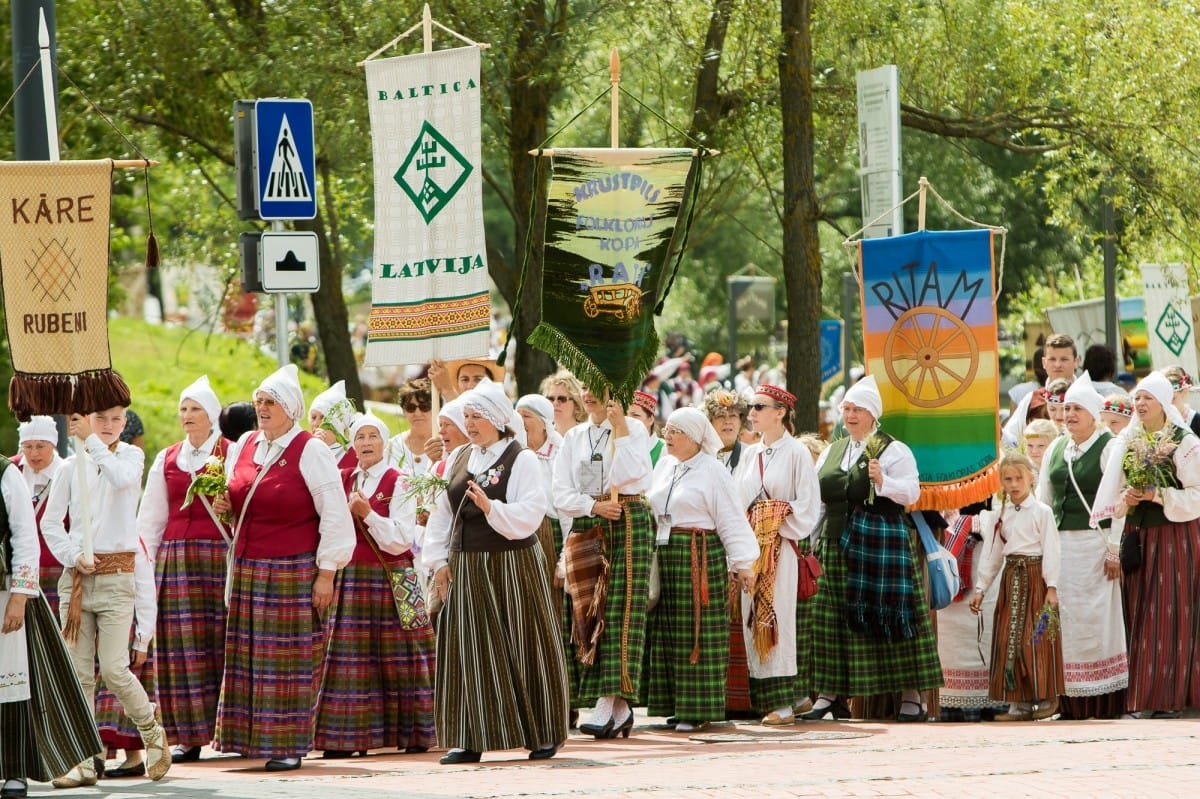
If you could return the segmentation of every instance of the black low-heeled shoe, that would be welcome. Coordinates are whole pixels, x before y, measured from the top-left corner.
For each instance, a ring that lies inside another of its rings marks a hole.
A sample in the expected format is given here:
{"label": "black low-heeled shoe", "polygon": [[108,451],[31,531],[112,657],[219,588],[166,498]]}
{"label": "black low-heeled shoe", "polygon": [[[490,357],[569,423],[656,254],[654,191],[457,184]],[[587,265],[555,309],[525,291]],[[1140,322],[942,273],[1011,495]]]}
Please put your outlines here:
{"label": "black low-heeled shoe", "polygon": [[[895,718],[896,722],[906,723],[923,722],[927,720],[928,716],[928,712],[917,702],[907,700],[900,702],[900,709]],[[905,706],[915,707],[919,711],[916,713],[909,713],[903,712]]]}
{"label": "black low-heeled shoe", "polygon": [[354,752],[349,750],[325,750],[322,754],[322,759],[329,759],[333,760],[342,759],[348,759],[353,756]]}
{"label": "black low-heeled shoe", "polygon": [[428,752],[428,747],[424,746],[407,746],[402,749],[404,754],[422,754]]}
{"label": "black low-heeled shoe", "polygon": [[[848,706],[841,698],[833,700],[830,704],[820,707],[814,706],[814,708],[806,713],[800,714],[799,718],[809,721],[819,721],[824,719],[828,715],[832,715],[835,720],[845,720],[850,718],[851,714]],[[822,701],[818,698],[816,705]]]}
{"label": "black low-heeled shoe", "polygon": [[146,774],[145,762],[126,767],[122,766],[117,768],[107,769],[104,774],[104,779],[114,779],[144,777]]}
{"label": "black low-heeled shoe", "polygon": [[553,758],[556,754],[559,747],[556,745],[554,746],[533,750],[529,754],[528,759],[533,760],[540,760]]}
{"label": "black low-heeled shoe", "polygon": [[611,715],[606,724],[600,725],[588,723],[580,724],[578,729],[581,732],[592,735],[598,739],[608,738],[614,726],[614,719]]}
{"label": "black low-heeled shoe", "polygon": [[12,781],[20,783],[16,786],[10,787],[6,785],[0,789],[0,799],[25,799],[28,795],[28,781],[22,778],[12,778]]}
{"label": "black low-heeled shoe", "polygon": [[298,770],[301,766],[302,758],[297,758],[294,763],[290,762],[286,759],[282,758],[272,758],[266,762],[265,770],[269,772],[281,772],[294,770]]}
{"label": "black low-heeled shoe", "polygon": [[444,765],[457,764],[478,763],[481,759],[481,752],[464,749],[449,752],[440,758],[439,762]]}
{"label": "black low-heeled shoe", "polygon": [[613,739],[620,737],[629,738],[633,726],[634,716],[631,710],[630,714],[621,725],[613,727],[605,737]]}
{"label": "black low-heeled shoe", "polygon": [[180,752],[172,752],[171,758],[173,764],[192,762],[199,762],[201,754],[201,746],[194,746]]}

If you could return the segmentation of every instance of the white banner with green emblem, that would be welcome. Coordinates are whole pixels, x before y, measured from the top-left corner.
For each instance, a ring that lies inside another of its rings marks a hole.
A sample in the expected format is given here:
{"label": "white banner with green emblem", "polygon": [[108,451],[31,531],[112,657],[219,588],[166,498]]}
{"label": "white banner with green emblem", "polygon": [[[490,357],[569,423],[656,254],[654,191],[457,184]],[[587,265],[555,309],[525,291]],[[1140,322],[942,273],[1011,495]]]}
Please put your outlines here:
{"label": "white banner with green emblem", "polygon": [[482,205],[480,93],[480,50],[474,46],[370,61],[365,64],[374,157],[375,203],[375,236],[371,310],[369,314],[365,364],[371,366],[421,363],[431,358],[458,359],[488,355],[490,311]]}
{"label": "white banner with green emblem", "polygon": [[1179,263],[1161,265],[1144,263],[1141,268],[1144,291],[1146,329],[1153,368],[1159,369],[1178,364],[1195,380],[1197,375],[1197,362],[1195,334],[1192,318],[1187,265]]}

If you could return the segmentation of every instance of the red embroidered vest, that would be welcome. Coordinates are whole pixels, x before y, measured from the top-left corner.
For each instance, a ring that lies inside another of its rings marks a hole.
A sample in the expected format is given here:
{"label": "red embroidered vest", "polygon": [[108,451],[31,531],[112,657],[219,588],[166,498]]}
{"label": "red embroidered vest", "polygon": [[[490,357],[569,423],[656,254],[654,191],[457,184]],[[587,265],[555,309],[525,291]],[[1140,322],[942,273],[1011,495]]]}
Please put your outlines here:
{"label": "red embroidered vest", "polygon": [[[162,541],[185,540],[222,540],[222,535],[200,498],[196,497],[186,509],[181,509],[192,480],[191,474],[179,468],[177,458],[184,442],[178,442],[165,452],[163,469],[169,511]],[[213,455],[223,458],[232,442],[220,437],[215,445]]]}
{"label": "red embroidered vest", "polygon": [[239,455],[230,480],[229,491],[235,520],[243,519],[234,556],[252,559],[286,557],[316,552],[319,541],[319,519],[312,496],[300,472],[300,458],[305,445],[313,437],[304,430],[296,436],[259,482],[243,518],[241,515],[251,486],[263,468],[254,463],[253,457],[262,433],[256,430],[247,440]]}
{"label": "red embroidered vest", "polygon": [[[368,501],[373,511],[386,518],[390,516],[390,503],[396,489],[400,475],[397,469],[389,468],[382,476],[378,486],[372,496],[368,497]],[[368,534],[364,521],[353,516],[356,535],[356,546],[350,562],[354,564],[378,564],[379,561],[366,538]],[[392,555],[380,549],[380,554],[386,563],[412,565],[412,555],[410,551],[400,555]],[[354,468],[342,470],[343,487],[348,498],[353,486]]]}

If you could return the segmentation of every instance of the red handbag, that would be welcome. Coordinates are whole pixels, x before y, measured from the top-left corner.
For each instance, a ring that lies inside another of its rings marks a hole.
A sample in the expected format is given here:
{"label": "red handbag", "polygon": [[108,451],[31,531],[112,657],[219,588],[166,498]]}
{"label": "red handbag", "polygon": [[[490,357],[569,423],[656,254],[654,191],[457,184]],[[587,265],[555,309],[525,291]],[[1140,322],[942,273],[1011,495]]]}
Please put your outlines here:
{"label": "red handbag", "polygon": [[797,542],[787,538],[796,555],[798,561],[797,600],[806,600],[817,594],[819,587],[819,579],[823,574],[823,570],[816,556],[810,552],[802,553]]}

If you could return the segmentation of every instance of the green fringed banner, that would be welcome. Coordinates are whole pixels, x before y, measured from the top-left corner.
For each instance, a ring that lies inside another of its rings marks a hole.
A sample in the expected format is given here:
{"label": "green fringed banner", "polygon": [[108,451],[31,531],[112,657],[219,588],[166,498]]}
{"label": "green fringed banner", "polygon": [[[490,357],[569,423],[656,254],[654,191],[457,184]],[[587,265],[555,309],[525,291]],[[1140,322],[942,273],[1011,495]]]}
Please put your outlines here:
{"label": "green fringed banner", "polygon": [[527,342],[552,356],[594,391],[610,389],[614,397],[627,405],[657,356],[658,338],[652,321],[657,307],[667,294],[685,237],[699,156],[691,149],[554,149],[552,178],[547,197],[541,320]]}

